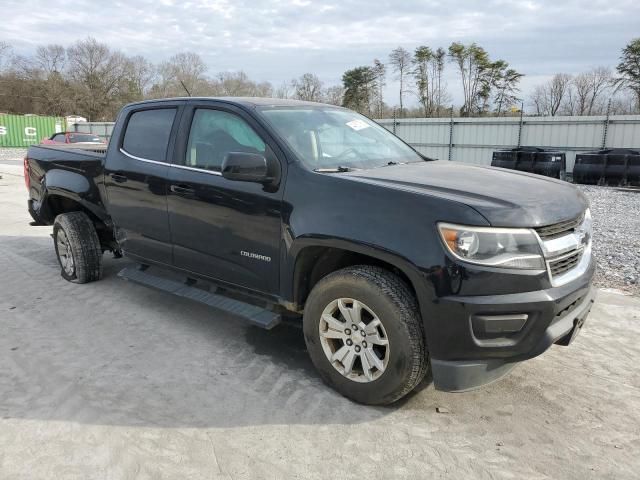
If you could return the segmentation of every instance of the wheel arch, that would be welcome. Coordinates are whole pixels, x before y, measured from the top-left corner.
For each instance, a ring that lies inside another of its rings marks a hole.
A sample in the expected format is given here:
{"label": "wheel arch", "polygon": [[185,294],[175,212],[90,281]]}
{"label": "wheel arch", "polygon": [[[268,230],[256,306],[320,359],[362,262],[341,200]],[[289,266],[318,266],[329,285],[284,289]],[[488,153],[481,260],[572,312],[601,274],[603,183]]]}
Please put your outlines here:
{"label": "wheel arch", "polygon": [[335,239],[306,238],[297,240],[289,252],[291,258],[290,269],[285,276],[290,282],[285,292],[285,296],[290,299],[297,309],[301,311],[311,290],[320,279],[336,270],[355,265],[370,265],[382,267],[398,275],[408,285],[420,306],[421,301],[420,294],[423,279],[418,268],[408,260],[392,252],[371,246],[353,243],[347,240]]}
{"label": "wheel arch", "polygon": [[52,191],[48,190],[47,194],[43,200],[37,215],[49,224],[53,224],[57,216],[61,214],[75,212],[81,212],[85,213],[94,225],[104,251],[118,249],[114,242],[113,232],[109,221],[102,216],[96,213],[96,208],[90,202],[64,191],[54,190]]}
{"label": "wheel arch", "polygon": [[105,222],[108,217],[104,208],[96,185],[80,173],[59,169],[48,170],[42,180],[44,195],[42,200],[39,215],[51,223],[58,214],[74,211],[85,211],[93,221]]}

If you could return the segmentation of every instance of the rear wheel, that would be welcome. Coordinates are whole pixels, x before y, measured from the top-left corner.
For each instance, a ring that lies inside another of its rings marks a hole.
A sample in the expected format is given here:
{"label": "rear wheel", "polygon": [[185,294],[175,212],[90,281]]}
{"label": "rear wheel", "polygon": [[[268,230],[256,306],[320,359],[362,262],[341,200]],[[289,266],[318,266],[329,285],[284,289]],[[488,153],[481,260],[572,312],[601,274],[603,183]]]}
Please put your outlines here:
{"label": "rear wheel", "polygon": [[93,223],[84,212],[71,212],[57,216],[54,222],[53,235],[56,254],[60,265],[62,277],[69,281],[77,283],[86,283],[100,279],[102,272],[102,252],[99,239]]}
{"label": "rear wheel", "polygon": [[400,278],[385,269],[369,266],[356,266],[340,270],[329,275],[318,282],[307,299],[304,316],[304,332],[308,350],[315,366],[324,380],[343,395],[361,403],[379,405],[392,403],[410,392],[424,378],[428,363],[421,320],[416,301],[408,287]]}

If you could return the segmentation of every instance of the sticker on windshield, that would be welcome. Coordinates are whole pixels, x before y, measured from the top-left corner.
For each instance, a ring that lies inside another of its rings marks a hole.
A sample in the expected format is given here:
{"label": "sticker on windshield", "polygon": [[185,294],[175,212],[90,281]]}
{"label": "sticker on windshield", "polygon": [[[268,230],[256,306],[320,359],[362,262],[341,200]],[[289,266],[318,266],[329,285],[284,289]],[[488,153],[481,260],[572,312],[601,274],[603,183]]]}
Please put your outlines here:
{"label": "sticker on windshield", "polygon": [[353,129],[353,130],[357,131],[371,127],[367,123],[362,120],[358,119],[356,119],[346,123],[346,125]]}

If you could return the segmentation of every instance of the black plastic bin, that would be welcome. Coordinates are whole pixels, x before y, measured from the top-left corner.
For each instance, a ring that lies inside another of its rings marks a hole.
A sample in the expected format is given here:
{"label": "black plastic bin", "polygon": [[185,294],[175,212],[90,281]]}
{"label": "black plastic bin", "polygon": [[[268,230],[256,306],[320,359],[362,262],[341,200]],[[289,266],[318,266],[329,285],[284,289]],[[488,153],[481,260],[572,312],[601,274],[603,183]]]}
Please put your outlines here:
{"label": "black plastic bin", "polygon": [[492,161],[491,165],[497,167],[505,168],[510,169],[515,169],[517,158],[517,151],[511,150],[503,150],[499,151],[493,152]]}
{"label": "black plastic bin", "polygon": [[640,186],[640,155],[629,155],[627,162],[627,182],[631,185]]}
{"label": "black plastic bin", "polygon": [[523,149],[517,152],[517,160],[515,169],[520,171],[533,173],[535,161],[538,154],[538,149]]}
{"label": "black plastic bin", "polygon": [[574,182],[585,184],[614,185],[640,185],[640,150],[632,149],[606,149],[597,151],[581,153],[577,154],[573,172]]}
{"label": "black plastic bin", "polygon": [[492,161],[491,165],[496,167],[507,168],[546,176],[556,178],[564,178],[566,171],[566,156],[564,152],[547,150],[539,147],[520,147],[515,149],[497,151],[493,152]]}
{"label": "black plastic bin", "polygon": [[605,159],[605,155],[598,152],[588,152],[586,153],[580,153],[576,155],[573,171],[573,179],[575,183],[586,184],[597,184],[601,182],[604,177]]}

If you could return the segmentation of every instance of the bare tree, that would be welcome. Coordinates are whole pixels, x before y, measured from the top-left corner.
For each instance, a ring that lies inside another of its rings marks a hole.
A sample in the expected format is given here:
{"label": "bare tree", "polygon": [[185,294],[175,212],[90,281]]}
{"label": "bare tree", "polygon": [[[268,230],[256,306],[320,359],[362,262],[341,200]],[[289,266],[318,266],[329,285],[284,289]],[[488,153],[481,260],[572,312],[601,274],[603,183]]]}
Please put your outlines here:
{"label": "bare tree", "polygon": [[252,95],[259,97],[272,97],[274,93],[273,85],[269,82],[260,82],[255,84],[254,90]]}
{"label": "bare tree", "polygon": [[204,73],[206,70],[206,65],[198,54],[191,52],[182,52],[173,56],[167,61],[161,64],[159,68],[159,73],[162,79],[163,84],[163,90],[168,90],[178,95],[191,96],[199,94],[206,84]]}
{"label": "bare tree", "polygon": [[52,44],[44,46],[39,46],[36,50],[35,59],[35,63],[39,69],[43,71],[47,75],[51,74],[55,72],[62,73],[64,70],[66,62],[66,53],[65,49],[62,45]]}
{"label": "bare tree", "polygon": [[8,43],[4,42],[0,42],[0,72],[2,72],[11,55],[11,47]]}
{"label": "bare tree", "polygon": [[94,39],[90,37],[85,40],[79,41],[67,50],[68,63],[68,72],[70,79],[74,81],[77,87],[77,103],[90,119],[95,120],[103,118],[108,111],[112,116],[113,104],[120,93],[126,70],[126,58],[119,52],[112,52],[107,45],[99,43]]}
{"label": "bare tree", "polygon": [[142,56],[134,56],[126,60],[126,66],[125,64],[127,78],[130,83],[132,93],[141,99],[148,93],[149,88],[157,74],[155,66]]}
{"label": "bare tree", "polygon": [[315,102],[320,102],[322,97],[322,88],[323,84],[317,76],[311,73],[305,73],[298,79],[293,80],[292,84],[295,94],[296,99]]}
{"label": "bare tree", "polygon": [[574,78],[572,84],[575,91],[576,103],[575,114],[580,115],[591,115],[595,113],[602,96],[612,85],[613,81],[613,76],[610,69],[605,67],[599,67],[578,75]]}
{"label": "bare tree", "polygon": [[399,99],[400,117],[403,113],[403,97],[406,90],[406,77],[410,74],[411,60],[411,56],[409,52],[402,47],[398,47],[393,50],[389,56],[389,62],[392,67],[394,72],[397,73],[397,78],[399,81]]}
{"label": "bare tree", "polygon": [[562,73],[554,75],[547,87],[549,102],[549,113],[551,116],[555,116],[559,110],[568,91],[570,91],[570,87],[572,79],[571,75]]}
{"label": "bare tree", "polygon": [[323,102],[333,105],[343,105],[344,89],[342,86],[337,85],[328,88],[324,91],[323,96]]}
{"label": "bare tree", "polygon": [[631,90],[623,89],[617,92],[610,98],[610,113],[613,115],[627,115],[640,113],[640,110],[637,105],[635,96]]}
{"label": "bare tree", "polygon": [[544,84],[536,86],[531,97],[531,102],[535,108],[538,115],[542,115],[555,116],[566,101],[571,86],[572,78],[570,75],[564,73],[554,74],[551,80]]}
{"label": "bare tree", "polygon": [[269,82],[256,83],[249,79],[245,72],[240,71],[238,72],[222,72],[217,75],[216,79],[211,86],[214,94],[229,96],[271,96],[273,93],[273,87]]}
{"label": "bare tree", "polygon": [[274,96],[277,98],[283,99],[287,99],[291,97],[292,95],[292,88],[290,82],[289,82],[284,81],[278,88],[276,88],[274,92]]}
{"label": "bare tree", "polygon": [[447,92],[446,85],[443,81],[443,75],[446,57],[446,51],[440,47],[433,53],[432,66],[432,78],[434,79],[433,86],[433,103],[435,106],[436,116],[440,117],[440,111],[444,104],[450,100],[450,98]]}
{"label": "bare tree", "polygon": [[65,75],[65,71],[67,56],[65,48],[63,46],[55,44],[51,44],[44,46],[39,46],[36,50],[35,58],[30,63],[33,69],[31,73],[35,78],[41,79],[41,85],[40,90],[42,94],[42,98],[39,102],[43,107],[44,111],[48,113],[60,116],[73,109],[74,105],[74,97],[68,94],[73,91]]}

